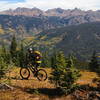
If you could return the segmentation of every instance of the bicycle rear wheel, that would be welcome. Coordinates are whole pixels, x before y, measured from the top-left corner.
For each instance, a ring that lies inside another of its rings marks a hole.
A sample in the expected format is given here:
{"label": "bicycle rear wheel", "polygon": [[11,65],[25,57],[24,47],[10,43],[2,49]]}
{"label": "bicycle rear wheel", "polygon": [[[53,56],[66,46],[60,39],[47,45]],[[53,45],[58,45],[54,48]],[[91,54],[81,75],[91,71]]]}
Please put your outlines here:
{"label": "bicycle rear wheel", "polygon": [[22,78],[23,79],[28,79],[30,75],[30,72],[28,68],[24,68],[24,67],[20,69],[20,75]]}
{"label": "bicycle rear wheel", "polygon": [[37,72],[37,79],[40,81],[45,81],[47,78],[47,74],[45,70],[43,69],[39,69]]}

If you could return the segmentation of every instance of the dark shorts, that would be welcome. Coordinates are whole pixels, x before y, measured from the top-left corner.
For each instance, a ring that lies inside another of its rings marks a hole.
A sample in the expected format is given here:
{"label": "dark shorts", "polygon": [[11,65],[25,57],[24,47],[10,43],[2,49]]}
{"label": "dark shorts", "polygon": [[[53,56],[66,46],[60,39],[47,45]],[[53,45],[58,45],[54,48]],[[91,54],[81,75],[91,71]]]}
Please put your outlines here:
{"label": "dark shorts", "polygon": [[40,63],[36,63],[32,62],[32,65],[36,67],[39,67],[40,65]]}

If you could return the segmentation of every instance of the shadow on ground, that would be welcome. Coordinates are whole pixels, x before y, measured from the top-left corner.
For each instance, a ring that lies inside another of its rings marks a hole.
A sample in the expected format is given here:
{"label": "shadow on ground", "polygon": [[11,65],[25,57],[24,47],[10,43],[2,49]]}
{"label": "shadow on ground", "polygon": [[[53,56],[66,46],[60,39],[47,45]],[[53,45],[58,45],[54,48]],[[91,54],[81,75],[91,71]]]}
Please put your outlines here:
{"label": "shadow on ground", "polygon": [[[15,87],[18,88],[23,91],[30,94],[35,94],[42,95],[40,94],[46,95],[50,98],[55,98],[64,96],[64,95],[60,88],[27,88],[17,87],[19,86]],[[71,92],[70,95],[71,96],[75,95],[75,98],[76,98],[77,94],[78,95],[80,96],[81,92],[82,94],[80,98],[84,97],[85,98],[86,98],[87,95],[85,94],[89,94],[91,96],[88,98],[93,98],[90,100],[94,100],[96,97],[97,99],[96,100],[100,100],[100,96],[97,95],[100,95],[100,87],[96,88],[97,87],[91,87],[88,85],[81,85],[79,88],[74,91]],[[79,100],[77,99],[76,99],[73,100]],[[77,93],[75,94],[74,95],[75,92]],[[86,100],[87,100],[87,99],[83,99]],[[77,92],[75,91],[79,91]]]}
{"label": "shadow on ground", "polygon": [[27,88],[25,90],[27,93],[31,93],[32,94],[36,92],[36,91],[41,94],[48,95],[50,97],[55,97],[64,95],[61,90],[62,89],[56,88],[43,88],[31,89]]}
{"label": "shadow on ground", "polygon": [[20,89],[20,90],[30,94],[36,94],[40,95],[41,94],[46,95],[51,98],[60,97],[64,95],[64,94],[61,90],[60,88],[24,88],[26,87],[23,88],[19,86],[12,86],[16,88],[16,89]]}

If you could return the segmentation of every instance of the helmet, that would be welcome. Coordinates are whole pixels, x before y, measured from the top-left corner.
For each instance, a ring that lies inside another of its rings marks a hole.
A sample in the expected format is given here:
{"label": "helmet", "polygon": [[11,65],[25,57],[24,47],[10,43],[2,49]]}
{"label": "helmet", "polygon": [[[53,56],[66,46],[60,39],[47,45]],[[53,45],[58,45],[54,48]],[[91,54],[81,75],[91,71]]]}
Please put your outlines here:
{"label": "helmet", "polygon": [[32,48],[28,48],[28,52],[30,52],[34,50]]}

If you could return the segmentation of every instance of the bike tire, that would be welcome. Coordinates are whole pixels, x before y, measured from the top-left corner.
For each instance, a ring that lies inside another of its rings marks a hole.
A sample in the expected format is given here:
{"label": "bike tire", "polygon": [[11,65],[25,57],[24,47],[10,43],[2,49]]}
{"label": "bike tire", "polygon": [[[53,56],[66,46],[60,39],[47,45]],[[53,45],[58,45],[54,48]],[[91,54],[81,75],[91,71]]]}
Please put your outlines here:
{"label": "bike tire", "polygon": [[[30,72],[28,68],[23,67],[23,68],[20,69],[20,75],[22,79],[28,79],[30,76]],[[23,70],[27,71],[27,75],[25,77],[24,74],[21,72],[23,72]]]}
{"label": "bike tire", "polygon": [[47,72],[43,69],[39,69],[37,72],[37,79],[40,81],[45,81],[47,78]]}

